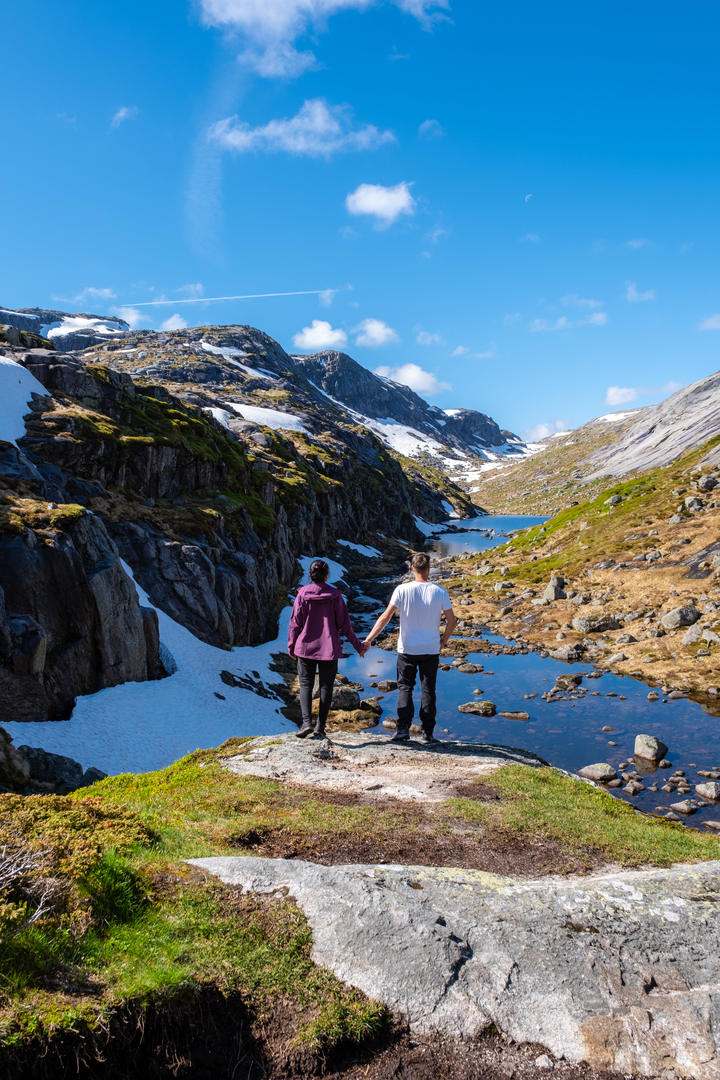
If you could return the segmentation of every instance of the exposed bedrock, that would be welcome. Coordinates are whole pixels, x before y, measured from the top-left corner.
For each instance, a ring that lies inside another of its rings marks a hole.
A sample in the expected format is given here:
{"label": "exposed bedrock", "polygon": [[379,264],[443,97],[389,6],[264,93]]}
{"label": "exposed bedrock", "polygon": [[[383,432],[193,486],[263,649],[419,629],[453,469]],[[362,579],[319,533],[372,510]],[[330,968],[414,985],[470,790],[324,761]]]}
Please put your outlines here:
{"label": "exposed bedrock", "polygon": [[148,678],[148,657],[157,654],[157,623],[143,617],[133,583],[123,570],[116,548],[100,518],[85,513],[59,532],[46,531],[42,538],[29,527],[21,534],[0,534],[0,698],[5,716],[18,720],[60,719],[68,715],[75,697],[128,681],[142,681]]}
{"label": "exposed bedrock", "polygon": [[230,857],[190,860],[225,882],[262,893],[290,894],[306,915],[313,934],[313,959],[408,1020],[412,1030],[465,1037],[477,1034],[491,1023],[518,1042],[540,1042],[556,1055],[629,1074],[662,1074],[669,1070],[695,1080],[717,1080],[720,1075],[720,979],[717,962],[719,862],[654,871],[617,873],[588,878],[520,882],[477,871],[395,866],[322,866],[297,860]]}

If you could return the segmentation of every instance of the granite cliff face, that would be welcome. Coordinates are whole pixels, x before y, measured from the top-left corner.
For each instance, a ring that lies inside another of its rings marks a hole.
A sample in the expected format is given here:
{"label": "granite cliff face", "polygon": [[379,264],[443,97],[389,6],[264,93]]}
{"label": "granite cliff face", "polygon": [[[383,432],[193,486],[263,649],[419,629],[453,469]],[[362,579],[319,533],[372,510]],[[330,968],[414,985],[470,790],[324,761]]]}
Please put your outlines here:
{"label": "granite cliff face", "polygon": [[0,444],[0,658],[0,702],[13,719],[61,718],[69,714],[75,697],[126,681],[164,676],[155,613],[142,609],[120,559],[125,560],[153,603],[206,642],[219,647],[258,643],[272,635],[289,588],[297,578],[297,555],[329,549],[336,539],[375,540],[377,530],[419,546],[424,540],[413,519],[443,520],[449,500],[461,517],[473,512],[467,496],[439,471],[414,464],[406,469],[390,448],[307,380],[276,342],[254,329],[229,327],[158,334],[128,334],[78,352],[4,344],[0,373],[11,380],[17,364],[37,380],[24,417],[25,435]]}

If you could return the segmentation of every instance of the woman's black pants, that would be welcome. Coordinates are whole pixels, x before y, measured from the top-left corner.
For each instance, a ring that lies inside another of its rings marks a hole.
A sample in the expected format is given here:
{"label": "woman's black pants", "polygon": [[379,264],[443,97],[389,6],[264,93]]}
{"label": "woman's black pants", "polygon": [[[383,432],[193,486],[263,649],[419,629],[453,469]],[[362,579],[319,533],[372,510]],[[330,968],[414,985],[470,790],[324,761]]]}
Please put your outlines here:
{"label": "woman's black pants", "polygon": [[312,723],[312,702],[316,671],[319,676],[320,696],[317,729],[324,730],[332,699],[335,678],[337,674],[338,660],[317,660],[301,657],[297,657],[297,668],[300,687],[300,700],[303,723]]}

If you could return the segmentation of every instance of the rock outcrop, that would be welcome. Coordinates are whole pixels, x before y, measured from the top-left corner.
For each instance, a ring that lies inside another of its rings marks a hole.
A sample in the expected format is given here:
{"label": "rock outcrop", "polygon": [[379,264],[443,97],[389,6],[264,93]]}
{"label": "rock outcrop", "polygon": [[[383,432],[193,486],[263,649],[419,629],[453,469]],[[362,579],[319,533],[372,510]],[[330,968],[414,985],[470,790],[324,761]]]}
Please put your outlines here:
{"label": "rock outcrop", "polygon": [[720,1074],[720,983],[716,958],[720,918],[716,899],[720,885],[720,863],[558,880],[517,881],[478,871],[391,865],[322,866],[298,860],[231,857],[190,860],[229,884],[258,892],[291,895],[305,914],[313,934],[313,959],[403,1017],[415,1032],[473,1037],[491,1024],[517,1042],[542,1043],[556,1056],[629,1075],[676,1075],[701,1080],[716,1080]]}

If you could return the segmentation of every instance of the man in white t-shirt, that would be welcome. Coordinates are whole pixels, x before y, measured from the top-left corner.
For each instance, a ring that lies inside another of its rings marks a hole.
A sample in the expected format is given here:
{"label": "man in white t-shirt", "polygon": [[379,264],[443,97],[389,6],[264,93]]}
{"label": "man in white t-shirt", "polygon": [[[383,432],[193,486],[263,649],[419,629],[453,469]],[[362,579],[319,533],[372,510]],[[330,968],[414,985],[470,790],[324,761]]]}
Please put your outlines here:
{"label": "man in white t-shirt", "polygon": [[[398,717],[397,730],[391,741],[406,741],[409,737],[409,729],[414,713],[413,692],[418,671],[420,675],[421,687],[420,719],[423,729],[420,742],[427,745],[434,742],[433,733],[436,715],[436,682],[440,650],[447,642],[456,624],[456,620],[449,595],[446,589],[429,581],[430,559],[426,553],[413,555],[411,565],[414,581],[404,583],[396,588],[387,607],[366,638],[364,644],[369,646],[395,614],[399,612],[400,622],[397,669],[398,693]],[[441,612],[445,612],[446,628],[440,635]]]}

